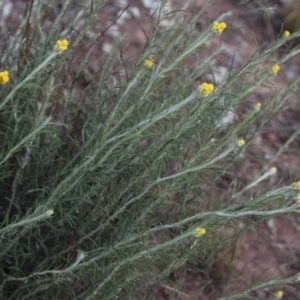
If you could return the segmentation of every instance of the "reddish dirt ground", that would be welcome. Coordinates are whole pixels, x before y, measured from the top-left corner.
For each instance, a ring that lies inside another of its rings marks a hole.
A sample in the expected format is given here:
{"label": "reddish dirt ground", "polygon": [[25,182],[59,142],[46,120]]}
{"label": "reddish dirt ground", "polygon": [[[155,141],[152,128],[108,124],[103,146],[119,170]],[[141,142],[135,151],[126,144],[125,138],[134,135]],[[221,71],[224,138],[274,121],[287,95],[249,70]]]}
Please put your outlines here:
{"label": "reddish dirt ground", "polygon": [[[175,290],[167,284],[153,286],[157,300],[183,299],[215,299],[225,290],[241,290],[246,287],[261,279],[285,278],[300,272],[300,241],[299,237],[300,223],[300,215],[290,214],[290,215],[259,224],[257,228],[249,230],[248,234],[236,243],[234,258],[231,262],[228,258],[232,251],[232,245],[222,253],[222,257],[217,258],[208,275],[179,271],[169,275],[175,280],[181,280],[181,286],[179,290]],[[230,66],[234,52],[236,66],[241,66],[256,51],[268,45],[276,36],[282,22],[281,15],[282,9],[279,5],[279,1],[274,0],[264,1],[264,5],[277,6],[276,15],[271,21],[262,12],[252,7],[242,8],[235,3],[239,1],[228,0],[216,1],[199,23],[201,27],[226,12],[233,11],[233,17],[227,29],[221,37],[226,55],[219,56],[213,70],[221,77],[223,72]],[[121,1],[126,5],[118,5],[114,2],[107,1],[107,4],[99,14],[99,21],[96,25],[95,30],[104,31],[98,46],[93,55],[88,70],[85,70],[87,77],[89,72],[94,72],[106,57],[105,51],[109,51],[112,40],[118,36],[126,37],[126,41],[122,45],[125,63],[129,65],[135,62],[146,40],[144,31],[148,33],[154,20],[149,9],[143,5],[142,1],[135,0]],[[256,147],[249,148],[245,158],[251,165],[251,174],[265,165],[276,166],[279,170],[269,183],[269,187],[277,182],[288,183],[292,180],[299,180],[300,157],[295,149],[300,149],[300,138],[296,139],[289,147],[294,151],[286,151],[279,155],[276,161],[271,160],[279,149],[299,126],[299,97],[296,95],[287,102],[287,109],[281,112],[270,124],[270,130],[260,133],[253,142]],[[13,38],[15,32],[24,18],[26,0],[2,0],[2,8],[0,12],[1,28],[0,37],[3,44]],[[280,73],[271,83],[275,86],[287,86],[289,82],[299,75],[299,56],[284,64]],[[300,282],[281,288],[285,292],[283,299],[290,300],[300,299]],[[252,103],[261,102],[263,106],[268,100],[269,91],[262,89],[251,96]],[[276,289],[263,289],[253,293],[254,299],[274,299],[274,293]],[[202,8],[205,0],[196,0],[188,10],[188,14],[192,16]],[[245,164],[238,172],[241,177],[247,179],[249,175],[249,165]],[[208,279],[212,282],[204,288],[201,296],[197,296],[196,291],[201,288]],[[171,8],[176,9],[183,1],[171,1]],[[214,39],[209,47],[215,47],[220,43],[220,39]],[[260,164],[256,161],[251,161],[251,154],[261,158]],[[200,56],[195,56],[199,63],[206,54],[204,50]],[[118,72],[118,67],[112,76],[112,81]],[[117,17],[123,9],[125,16]],[[240,114],[236,113],[235,118],[239,120]],[[278,59],[280,54],[276,54],[274,61]],[[242,221],[236,226],[244,226]],[[231,283],[226,286],[229,278]],[[207,54],[211,51],[208,47]]]}

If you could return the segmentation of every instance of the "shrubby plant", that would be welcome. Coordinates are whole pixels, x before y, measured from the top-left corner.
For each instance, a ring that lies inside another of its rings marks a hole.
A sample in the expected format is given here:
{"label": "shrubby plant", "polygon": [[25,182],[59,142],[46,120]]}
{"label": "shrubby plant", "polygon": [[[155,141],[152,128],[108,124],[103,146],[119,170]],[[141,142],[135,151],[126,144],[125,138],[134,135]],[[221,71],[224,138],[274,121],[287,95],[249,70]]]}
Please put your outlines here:
{"label": "shrubby plant", "polygon": [[[267,105],[248,103],[248,112],[239,123],[224,123],[224,117],[240,105],[247,103],[247,96],[269,82],[271,77],[280,75],[280,65],[299,51],[293,50],[272,66],[269,61],[276,51],[300,33],[285,34],[272,43],[262,53],[256,52],[244,66],[238,69],[230,68],[221,83],[205,82],[204,75],[209,72],[215,57],[223,51],[221,43],[199,66],[186,64],[185,60],[202,51],[207,42],[228,30],[227,22],[232,18],[230,13],[223,15],[199,32],[195,28],[198,16],[188,23],[183,18],[184,10],[172,14],[175,23],[165,30],[159,30],[159,23],[168,16],[162,8],[157,23],[135,65],[123,75],[118,85],[110,86],[108,82],[114,64],[123,62],[116,45],[97,74],[90,74],[90,87],[78,95],[77,91],[83,89],[79,80],[96,44],[97,36],[78,66],[72,63],[77,54],[76,49],[92,26],[95,15],[105,2],[97,0],[81,6],[67,0],[52,26],[45,31],[41,11],[47,8],[38,2],[31,9],[31,17],[36,20],[24,37],[21,29],[2,54],[0,76],[1,141],[0,156],[1,225],[0,234],[1,277],[0,292],[3,299],[111,299],[118,296],[125,299],[151,298],[153,284],[166,280],[169,274],[178,269],[193,268],[205,272],[197,262],[211,259],[225,241],[243,233],[250,227],[238,228],[236,222],[256,215],[256,223],[297,210],[298,183],[285,186],[278,185],[252,194],[258,184],[276,173],[276,165],[267,165],[249,182],[223,189],[221,200],[214,197],[218,181],[224,174],[232,174],[243,161],[243,156],[252,140],[283,107],[286,100],[298,89],[300,78],[296,79],[289,87],[271,93]],[[237,294],[226,291],[219,299],[231,299],[249,296],[255,290],[270,286],[279,286],[297,280],[297,276],[281,281],[269,281],[254,285]],[[85,25],[81,31],[71,29],[83,21]],[[61,30],[64,20],[70,21],[66,30]],[[226,228],[234,229],[230,234],[222,234]],[[258,127],[257,118],[263,120]]]}

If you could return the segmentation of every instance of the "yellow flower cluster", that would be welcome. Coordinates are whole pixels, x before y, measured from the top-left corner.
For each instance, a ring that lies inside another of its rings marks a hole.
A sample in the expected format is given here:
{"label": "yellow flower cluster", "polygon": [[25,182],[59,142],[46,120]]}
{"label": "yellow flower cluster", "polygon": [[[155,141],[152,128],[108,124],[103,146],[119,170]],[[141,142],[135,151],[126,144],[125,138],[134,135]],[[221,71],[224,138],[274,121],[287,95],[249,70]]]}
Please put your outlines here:
{"label": "yellow flower cluster", "polygon": [[277,64],[275,65],[271,68],[271,71],[274,76],[275,75],[279,72],[280,68],[281,67]]}
{"label": "yellow flower cluster", "polygon": [[275,295],[277,299],[281,299],[283,297],[284,293],[282,290],[280,290],[276,292]]}
{"label": "yellow flower cluster", "polygon": [[246,142],[245,141],[244,139],[239,139],[238,142],[238,146],[240,147],[244,146]]}
{"label": "yellow flower cluster", "polygon": [[259,102],[255,104],[255,110],[259,111],[261,107],[261,103]]}
{"label": "yellow flower cluster", "polygon": [[67,50],[69,45],[69,41],[66,39],[60,39],[61,40],[57,40],[55,47],[55,50],[62,52]]}
{"label": "yellow flower cluster", "polygon": [[296,189],[300,189],[300,181],[298,181],[294,184]]}
{"label": "yellow flower cluster", "polygon": [[7,71],[3,71],[1,72],[0,73],[0,83],[3,85],[7,83],[7,81],[8,83],[10,79],[9,78],[9,72]]}
{"label": "yellow flower cluster", "polygon": [[54,214],[54,210],[52,209],[48,210],[46,212],[48,216],[50,216]]}
{"label": "yellow flower cluster", "polygon": [[206,83],[201,84],[198,88],[200,93],[204,95],[206,97],[210,95],[214,90],[214,85],[212,84]]}
{"label": "yellow flower cluster", "polygon": [[272,173],[276,173],[277,172],[277,168],[275,167],[273,167],[270,169]]}
{"label": "yellow flower cluster", "polygon": [[206,234],[206,229],[201,227],[197,227],[199,228],[196,228],[195,232],[195,236],[198,237],[200,237]]}
{"label": "yellow flower cluster", "polygon": [[215,21],[213,24],[213,30],[216,34],[220,35],[226,28],[227,26],[225,22],[221,22]]}
{"label": "yellow flower cluster", "polygon": [[154,64],[154,60],[153,59],[149,59],[149,58],[144,61],[144,66],[146,66],[148,68],[152,68]]}
{"label": "yellow flower cluster", "polygon": [[284,30],[283,36],[285,37],[289,37],[290,36],[290,32],[286,30],[285,32]]}

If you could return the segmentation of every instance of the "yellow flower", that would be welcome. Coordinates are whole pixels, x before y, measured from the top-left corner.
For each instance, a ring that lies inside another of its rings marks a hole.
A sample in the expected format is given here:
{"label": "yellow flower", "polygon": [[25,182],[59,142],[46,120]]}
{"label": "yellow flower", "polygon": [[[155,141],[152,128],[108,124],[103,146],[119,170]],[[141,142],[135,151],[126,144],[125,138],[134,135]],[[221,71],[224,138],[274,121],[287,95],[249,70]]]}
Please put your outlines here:
{"label": "yellow flower", "polygon": [[206,234],[206,229],[201,227],[197,227],[199,228],[196,228],[195,232],[195,236],[198,237],[200,237]]}
{"label": "yellow flower", "polygon": [[240,147],[244,146],[246,142],[245,141],[244,139],[239,139],[238,142],[238,146]]}
{"label": "yellow flower", "polygon": [[57,50],[61,52],[66,51],[68,49],[69,43],[67,39],[59,39],[61,40],[57,40],[55,47],[55,50]]}
{"label": "yellow flower", "polygon": [[261,107],[261,103],[259,102],[255,104],[255,110],[258,111],[259,111]]}
{"label": "yellow flower", "polygon": [[204,95],[206,97],[210,95],[214,90],[214,85],[212,84],[206,83],[201,84],[198,88],[200,93]]}
{"label": "yellow flower", "polygon": [[54,210],[52,209],[48,210],[46,211],[48,212],[46,212],[48,216],[50,216],[54,214]]}
{"label": "yellow flower", "polygon": [[272,173],[276,173],[277,172],[277,168],[275,167],[273,167],[270,169]]}
{"label": "yellow flower", "polygon": [[300,181],[298,181],[294,184],[295,186],[295,188],[300,189]]}
{"label": "yellow flower", "polygon": [[0,73],[0,83],[3,85],[7,83],[7,81],[8,83],[10,79],[9,78],[9,72],[7,71],[3,71],[1,72]]}
{"label": "yellow flower", "polygon": [[275,294],[278,299],[281,299],[283,297],[284,293],[282,290],[280,290],[275,293],[277,294]]}
{"label": "yellow flower", "polygon": [[144,66],[146,66],[148,68],[152,68],[154,64],[154,60],[152,59],[146,59],[144,62]]}
{"label": "yellow flower", "polygon": [[215,21],[213,24],[213,31],[218,35],[220,35],[224,30],[224,28],[225,30],[227,26],[225,22],[221,22]]}
{"label": "yellow flower", "polygon": [[280,69],[280,67],[277,63],[276,65],[274,65],[271,69],[272,74],[275,75],[277,74]]}
{"label": "yellow flower", "polygon": [[289,37],[290,36],[290,32],[286,30],[286,32],[285,30],[283,36],[285,37]]}

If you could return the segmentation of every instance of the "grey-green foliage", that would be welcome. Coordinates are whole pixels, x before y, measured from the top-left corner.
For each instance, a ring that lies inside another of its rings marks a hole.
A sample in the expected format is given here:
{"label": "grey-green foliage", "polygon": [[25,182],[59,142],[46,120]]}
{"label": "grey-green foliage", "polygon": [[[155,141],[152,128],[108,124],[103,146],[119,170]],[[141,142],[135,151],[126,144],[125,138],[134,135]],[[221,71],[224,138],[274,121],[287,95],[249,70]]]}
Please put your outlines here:
{"label": "grey-green foliage", "polygon": [[[196,32],[197,17],[188,24],[182,17],[182,12],[172,15],[176,23],[163,32],[156,26],[135,66],[127,69],[118,86],[111,87],[108,82],[114,63],[124,63],[116,48],[109,56],[99,73],[94,75],[92,87],[77,98],[75,90],[81,88],[77,80],[93,52],[88,51],[80,66],[72,66],[73,46],[80,41],[91,25],[96,12],[103,5],[102,1],[89,2],[79,9],[72,1],[67,1],[48,36],[37,23],[40,40],[34,39],[35,54],[22,61],[17,73],[12,72],[10,85],[1,86],[0,117],[1,135],[0,158],[1,230],[0,257],[1,299],[111,299],[119,293],[123,298],[138,299],[152,284],[165,278],[174,270],[187,267],[187,262],[207,259],[229,235],[218,241],[213,237],[222,227],[232,227],[236,219],[256,215],[259,221],[295,210],[295,205],[286,202],[295,195],[291,186],[272,189],[251,199],[246,194],[259,182],[272,174],[266,170],[243,187],[238,184],[238,190],[232,187],[223,191],[222,199],[215,199],[216,182],[225,174],[231,174],[234,166],[242,161],[241,156],[246,147],[238,147],[238,139],[247,136],[247,145],[255,135],[283,106],[285,101],[298,88],[299,78],[287,89],[271,96],[268,105],[259,111],[251,108],[242,121],[234,126],[221,123],[227,113],[246,101],[248,95],[267,82],[272,74],[262,66],[286,40],[278,39],[262,53],[257,53],[240,69],[230,70],[211,95],[205,97],[197,91],[204,74],[210,71],[216,56],[222,52],[222,46],[218,47],[200,66],[185,64],[185,60],[201,50],[214,35],[210,24],[201,32]],[[87,22],[81,32],[65,30],[60,36],[70,38],[70,49],[64,54],[53,50],[61,20],[74,13],[72,28],[83,19]],[[4,55],[7,59],[7,69],[19,56],[17,41]],[[199,239],[195,237],[195,227],[205,227],[208,233]],[[142,62],[149,57],[155,58],[154,68],[146,68]],[[38,18],[42,8],[36,5],[32,14]],[[263,121],[257,129],[256,120],[262,116]],[[230,17],[230,13],[219,18],[226,21]],[[74,69],[75,79],[67,72]],[[233,235],[244,230],[235,228]]]}

